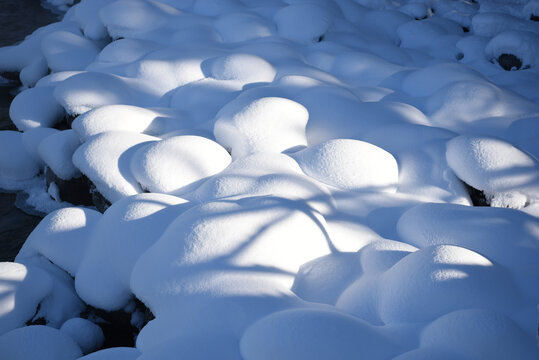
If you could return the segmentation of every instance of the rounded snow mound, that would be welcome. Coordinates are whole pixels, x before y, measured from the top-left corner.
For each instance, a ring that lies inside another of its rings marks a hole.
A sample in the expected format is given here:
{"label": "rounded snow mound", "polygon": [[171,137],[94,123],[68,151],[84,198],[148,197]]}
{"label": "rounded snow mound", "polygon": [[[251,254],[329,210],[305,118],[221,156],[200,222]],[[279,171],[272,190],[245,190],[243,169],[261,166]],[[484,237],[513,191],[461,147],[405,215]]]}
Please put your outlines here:
{"label": "rounded snow mound", "polygon": [[[0,335],[17,328],[23,326],[26,321],[30,320],[35,313],[39,303],[52,291],[53,283],[51,277],[44,271],[36,267],[28,267],[19,263],[5,262],[0,262]],[[5,343],[0,346],[0,353],[4,359],[6,353],[1,350],[7,351],[6,345],[9,345]],[[2,337],[0,336],[0,344],[2,343]]]}
{"label": "rounded snow mound", "polygon": [[94,210],[74,207],[70,207],[54,211],[47,215],[30,234],[17,256],[15,260],[20,261],[41,254],[55,264],[73,276],[77,271],[89,242],[90,237],[95,225],[101,217],[100,213]]}
{"label": "rounded snow mound", "polygon": [[0,186],[5,182],[10,182],[23,180],[27,180],[34,177],[39,171],[39,164],[29,152],[24,148],[22,133],[14,131],[0,131]]}
{"label": "rounded snow mound", "polygon": [[131,297],[130,282],[131,272],[136,262],[143,253],[158,240],[170,223],[189,206],[185,200],[171,195],[144,193],[122,199],[109,207],[97,223],[90,237],[88,246],[75,277],[75,287],[79,296],[87,303],[95,307],[109,311],[119,310],[125,307]]}
{"label": "rounded snow mound", "polygon": [[60,178],[64,180],[69,180],[80,176],[79,170],[73,165],[72,158],[74,152],[80,145],[80,140],[76,133],[71,129],[59,132],[58,132],[51,135],[41,141],[38,148],[40,157],[53,172]]}
{"label": "rounded snow mound", "polygon": [[246,82],[272,82],[277,72],[272,65],[265,60],[258,56],[249,54],[236,53],[209,59],[202,63],[202,68],[208,77],[214,78],[218,80],[238,80]]}
{"label": "rounded snow mound", "polygon": [[54,72],[83,70],[95,59],[99,52],[99,48],[91,41],[84,37],[67,31],[55,31],[44,37],[41,42],[41,48],[47,62],[49,68]]}
{"label": "rounded snow mound", "polygon": [[358,140],[346,139],[336,139],[324,142],[297,152],[293,156],[306,174],[324,183],[344,190],[355,191],[377,189],[394,192],[398,181],[398,165],[394,157],[386,151],[372,144]]}
{"label": "rounded snow mound", "polygon": [[19,328],[0,336],[0,352],[3,358],[11,360],[26,360],[31,359],[54,360],[73,360],[77,359],[83,355],[78,345],[70,336],[59,330],[51,327],[39,325],[33,325]]}
{"label": "rounded snow mound", "polygon": [[[528,154],[516,148],[511,144],[500,139],[490,137],[469,135],[461,135],[450,140],[447,144],[446,158],[449,166],[462,181],[475,188],[483,191],[492,198],[491,202],[493,206],[521,208],[528,203],[537,199],[539,192],[539,162]],[[502,196],[508,192],[513,196]]]}
{"label": "rounded snow mound", "polygon": [[143,189],[153,192],[182,194],[190,191],[207,178],[222,171],[230,164],[231,158],[227,151],[217,143],[204,137],[187,135],[185,136],[175,136],[162,141],[153,143],[139,149],[131,159],[131,169],[136,179]]}
{"label": "rounded snow mound", "polygon": [[380,317],[384,323],[428,321],[454,310],[470,308],[489,308],[502,311],[515,306],[515,302],[518,298],[517,292],[505,269],[495,265],[485,257],[475,252],[462,247],[445,245],[427,247],[409,254],[388,270],[383,276],[379,286],[379,311]]}
{"label": "rounded snow mound", "polygon": [[473,358],[484,358],[500,360],[511,358],[516,358],[526,360],[536,359],[539,355],[539,351],[532,336],[526,333],[515,323],[509,318],[502,314],[490,310],[478,309],[467,309],[449,313],[435,320],[424,328],[420,337],[420,346],[455,352],[461,355]]}
{"label": "rounded snow mound", "polygon": [[218,142],[226,148],[231,149],[232,157],[237,158],[260,152],[281,152],[298,146],[307,145],[305,130],[309,115],[308,111],[300,104],[286,98],[274,97],[265,97],[252,101],[246,101],[239,99],[231,102],[221,109],[216,116],[214,128],[214,134]]}
{"label": "rounded snow mound", "polygon": [[103,344],[105,339],[103,332],[99,326],[88,320],[80,318],[72,318],[63,323],[60,330],[71,337],[77,343],[84,354],[87,354],[100,348]]}
{"label": "rounded snow mound", "polygon": [[285,360],[332,359],[357,359],[358,354],[370,359],[388,359],[398,354],[399,348],[392,340],[381,333],[378,329],[355,317],[332,310],[297,309],[278,312],[261,319],[248,328],[241,338],[240,345],[241,354],[245,360],[281,359]]}
{"label": "rounded snow mound", "polygon": [[239,42],[261,38],[274,35],[276,31],[275,25],[261,16],[251,13],[243,13],[231,13],[220,16],[215,22],[215,28],[220,34],[224,42]]}
{"label": "rounded snow mound", "polygon": [[[518,70],[522,68],[536,67],[539,63],[539,50],[537,45],[539,42],[539,35],[531,32],[525,31],[510,30],[501,33],[491,39],[486,46],[485,53],[489,59],[496,59],[499,64],[507,70]],[[504,54],[508,55],[512,55],[517,58],[513,65],[504,65],[501,58]]]}
{"label": "rounded snow mound", "polygon": [[64,115],[64,111],[56,100],[53,95],[55,88],[50,86],[42,86],[24,90],[17,95],[13,100],[10,106],[9,115],[15,125],[19,130],[24,131],[32,128],[41,127],[51,127],[55,125],[61,120]]}
{"label": "rounded snow mound", "polygon": [[112,131],[99,134],[91,138],[77,149],[73,155],[73,162],[76,167],[91,180],[101,194],[112,203],[124,197],[143,192],[130,170],[131,157],[135,154],[138,149],[150,142],[159,140],[158,138],[142,134],[128,132]]}
{"label": "rounded snow mound", "polygon": [[312,3],[297,3],[284,7],[275,14],[274,19],[278,30],[278,34],[284,38],[301,43],[312,43],[319,39],[329,28],[333,22],[333,17],[327,10],[320,6]]}

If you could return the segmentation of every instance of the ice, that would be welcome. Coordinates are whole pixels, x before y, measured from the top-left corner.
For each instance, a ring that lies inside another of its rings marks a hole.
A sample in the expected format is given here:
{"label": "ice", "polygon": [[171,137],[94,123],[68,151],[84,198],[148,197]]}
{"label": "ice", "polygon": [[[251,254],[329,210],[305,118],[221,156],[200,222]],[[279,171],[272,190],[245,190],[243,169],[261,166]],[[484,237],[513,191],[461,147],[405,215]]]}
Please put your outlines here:
{"label": "ice", "polygon": [[76,274],[75,283],[78,294],[86,302],[92,306],[110,311],[123,309],[131,297],[130,284],[131,272],[138,258],[159,239],[161,235],[172,221],[190,206],[186,201],[180,198],[163,194],[140,194],[120,200],[111,206],[96,223],[95,228],[89,238],[89,244]]}
{"label": "ice", "polygon": [[225,149],[214,141],[198,136],[174,136],[162,141],[152,143],[139,149],[133,156],[131,160],[131,171],[142,188],[151,192],[179,194],[191,191],[207,179],[225,169],[231,163],[231,157]]}
{"label": "ice", "polygon": [[[28,267],[19,263],[5,262],[0,262],[0,344],[2,344],[3,335],[12,330],[22,326],[32,318],[39,303],[52,291],[52,280],[48,274],[36,267]],[[4,355],[5,347],[10,344],[4,341],[4,346],[0,345],[0,354]]]}
{"label": "ice", "polygon": [[345,190],[354,191],[377,189],[384,191],[395,191],[398,180],[398,166],[394,157],[386,151],[372,144],[357,140],[341,139],[327,141],[292,154],[304,172],[308,175],[322,182]]}
{"label": "ice", "polygon": [[95,225],[101,216],[97,211],[89,209],[71,207],[55,211],[47,215],[32,232],[17,255],[16,260],[21,261],[36,255],[41,254],[73,276],[75,275],[82,259],[85,251],[90,239],[90,235]]}
{"label": "ice", "polygon": [[16,329],[0,336],[0,353],[5,359],[16,360],[40,359],[47,360],[74,360],[82,356],[80,348],[70,336],[59,330],[47,326],[35,325]]}
{"label": "ice", "polygon": [[24,145],[22,133],[14,131],[0,131],[0,182],[4,188],[6,186],[11,182],[15,182],[30,179],[37,175],[39,168],[39,163],[32,154],[27,151]]}
{"label": "ice", "polygon": [[54,87],[46,86],[34,87],[36,88],[27,89],[18,94],[13,101],[10,107],[9,114],[12,121],[19,130],[24,131],[38,127],[52,127],[58,123],[64,116],[64,111],[55,99],[53,95]]}
{"label": "ice", "polygon": [[129,132],[113,131],[96,135],[79,147],[75,152],[73,156],[73,162],[76,167],[93,182],[99,192],[110,202],[114,202],[124,197],[141,193],[142,189],[131,172],[130,167],[131,159],[138,149],[150,142],[159,140],[158,138],[147,135]]}
{"label": "ice", "polygon": [[305,310],[291,310],[274,313],[258,321],[249,328],[242,337],[240,345],[242,355],[244,359],[333,359],[337,356],[342,359],[356,359],[358,354],[371,358],[390,358],[394,355],[398,354],[399,348],[391,339],[383,334],[380,330],[357,318],[330,309],[318,310]]}
{"label": "ice", "polygon": [[94,60],[100,50],[93,42],[82,36],[66,31],[55,31],[43,38],[41,42],[42,52],[47,62],[49,68],[54,72],[67,71],[82,70]]}
{"label": "ice", "polygon": [[216,116],[214,131],[217,141],[226,148],[231,150],[232,157],[235,159],[259,152],[281,152],[307,144],[305,129],[309,115],[308,111],[301,105],[289,99],[277,97],[264,97],[253,101],[237,100],[227,104]]}
{"label": "ice", "polygon": [[40,157],[51,170],[60,178],[64,180],[69,180],[73,178],[80,177],[81,174],[77,168],[73,165],[72,158],[73,154],[80,144],[79,136],[71,129],[52,134],[41,141],[38,148]]}
{"label": "ice", "polygon": [[446,155],[448,163],[451,168],[462,181],[475,188],[483,191],[490,199],[493,206],[519,208],[538,201],[539,187],[539,164],[535,158],[501,139],[481,136],[461,135],[448,142]]}

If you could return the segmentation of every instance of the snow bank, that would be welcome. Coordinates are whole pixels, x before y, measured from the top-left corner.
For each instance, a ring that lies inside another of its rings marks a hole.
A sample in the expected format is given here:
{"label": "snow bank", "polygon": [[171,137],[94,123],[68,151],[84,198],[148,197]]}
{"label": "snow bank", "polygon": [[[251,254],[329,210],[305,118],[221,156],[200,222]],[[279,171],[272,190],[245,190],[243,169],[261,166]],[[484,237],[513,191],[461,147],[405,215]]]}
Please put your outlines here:
{"label": "snow bank", "polygon": [[83,355],[79,347],[72,338],[59,330],[50,327],[37,325],[19,328],[0,336],[0,354],[7,359],[20,360],[35,359],[37,358],[47,360],[75,360]]}
{"label": "snow bank", "polygon": [[[52,281],[48,274],[38,268],[26,266],[18,263],[2,262],[0,265],[0,323],[0,345],[5,333],[22,326],[32,318],[39,303],[52,291]],[[0,354],[5,354],[2,350],[7,351],[6,347],[10,343],[5,341],[0,347]]]}
{"label": "snow bank", "polygon": [[139,149],[131,159],[131,171],[142,188],[154,192],[180,194],[188,192],[199,185],[209,177],[218,173],[227,167],[231,161],[231,157],[223,147],[208,139],[198,136],[174,136],[162,141],[152,143]]}

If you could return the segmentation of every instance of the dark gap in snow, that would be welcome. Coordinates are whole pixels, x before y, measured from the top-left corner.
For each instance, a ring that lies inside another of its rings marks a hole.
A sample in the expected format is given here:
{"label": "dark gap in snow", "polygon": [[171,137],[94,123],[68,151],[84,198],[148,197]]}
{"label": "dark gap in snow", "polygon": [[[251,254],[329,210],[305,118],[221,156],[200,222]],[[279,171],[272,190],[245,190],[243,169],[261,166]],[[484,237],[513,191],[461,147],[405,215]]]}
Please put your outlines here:
{"label": "dark gap in snow", "polygon": [[499,56],[497,60],[498,60],[499,65],[505,70],[509,71],[514,70],[512,69],[519,70],[522,66],[522,60],[520,59],[516,56],[512,54],[508,54],[504,53]]}
{"label": "dark gap in snow", "polygon": [[474,206],[485,207],[491,206],[490,205],[490,203],[484,193],[484,192],[473,187],[462,181],[462,182],[466,189]]}
{"label": "dark gap in snow", "polygon": [[83,205],[88,206],[93,205],[93,200],[90,191],[90,183],[88,178],[83,175],[77,178],[66,180],[59,178],[50,168],[46,167],[45,171],[46,183],[48,189],[53,182],[58,189],[60,199],[54,199],[68,202],[75,205]]}
{"label": "dark gap in snow", "polygon": [[34,315],[31,319],[26,322],[26,326],[35,325],[46,325],[47,323],[46,319],[40,316],[41,317],[37,317],[37,316],[40,312],[41,304],[40,302],[37,307],[36,311]]}
{"label": "dark gap in snow", "polygon": [[65,122],[68,126],[70,130],[72,124],[74,120],[77,116],[78,115],[74,115],[66,113],[65,116]]}
{"label": "dark gap in snow", "polygon": [[9,72],[11,71],[5,71],[7,72],[2,72],[0,73],[0,77],[2,77],[8,80],[16,82],[20,85],[23,85],[20,83],[19,72],[15,71]]}
{"label": "dark gap in snow", "polygon": [[93,307],[88,305],[86,311],[81,314],[81,318],[85,318],[99,326],[103,332],[105,339],[102,348],[123,347],[134,347],[136,339],[142,327],[155,318],[151,312],[142,302],[135,298],[125,309],[114,311],[107,311]]}
{"label": "dark gap in snow", "polygon": [[462,28],[464,32],[464,33],[468,33],[470,31],[469,27],[463,26],[462,27]]}
{"label": "dark gap in snow", "polygon": [[462,60],[464,58],[464,54],[460,52],[456,54],[455,58],[458,60]]}
{"label": "dark gap in snow", "polygon": [[88,179],[89,185],[89,192],[92,198],[92,202],[96,208],[99,212],[103,213],[111,206],[111,202],[106,199],[97,189],[93,183]]}
{"label": "dark gap in snow", "polygon": [[320,42],[324,40],[324,35],[323,35],[319,36],[319,38],[317,40],[317,42]]}
{"label": "dark gap in snow", "polygon": [[53,128],[54,128],[61,131],[65,130],[69,130],[70,128],[70,127],[67,122],[65,118],[62,118],[59,122],[54,125]]}
{"label": "dark gap in snow", "polygon": [[539,15],[531,14],[530,16],[530,20],[533,21],[539,22]]}
{"label": "dark gap in snow", "polygon": [[416,16],[415,20],[423,20],[428,18],[428,16],[426,15],[420,18],[417,18]]}

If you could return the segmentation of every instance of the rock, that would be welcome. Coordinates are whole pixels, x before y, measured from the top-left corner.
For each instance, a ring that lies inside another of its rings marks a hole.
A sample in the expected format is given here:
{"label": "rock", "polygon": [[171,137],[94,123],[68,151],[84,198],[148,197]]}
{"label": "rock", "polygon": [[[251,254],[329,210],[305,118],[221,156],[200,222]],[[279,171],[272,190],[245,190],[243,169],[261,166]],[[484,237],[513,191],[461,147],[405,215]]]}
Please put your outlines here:
{"label": "rock", "polygon": [[509,71],[514,70],[512,69],[519,70],[522,66],[522,62],[519,58],[512,54],[508,54],[504,53],[505,54],[501,54],[498,58],[498,62],[501,67],[506,70]]}

